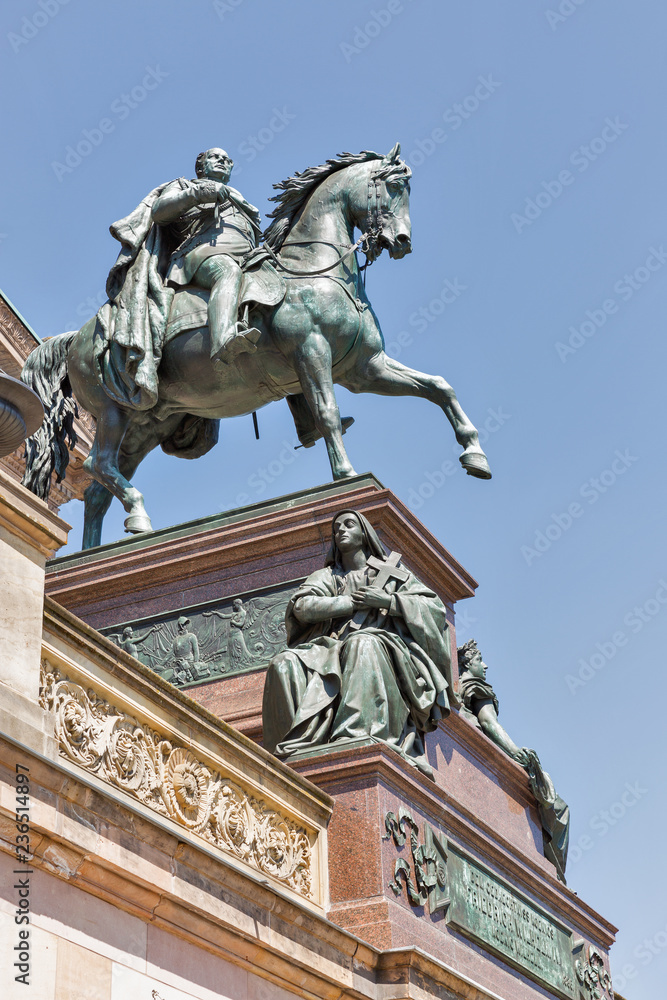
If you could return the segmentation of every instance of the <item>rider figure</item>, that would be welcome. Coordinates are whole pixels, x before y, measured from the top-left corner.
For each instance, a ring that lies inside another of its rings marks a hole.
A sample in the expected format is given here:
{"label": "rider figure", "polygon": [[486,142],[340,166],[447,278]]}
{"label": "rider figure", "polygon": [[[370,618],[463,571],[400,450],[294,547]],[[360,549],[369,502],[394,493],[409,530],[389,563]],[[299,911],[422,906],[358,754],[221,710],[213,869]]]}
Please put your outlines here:
{"label": "rider figure", "polygon": [[243,275],[240,263],[245,254],[255,248],[260,231],[260,212],[228,184],[234,162],[223,149],[213,148],[199,154],[195,164],[196,180],[181,178],[169,183],[152,205],[152,220],[165,228],[177,248],[172,255],[166,279],[168,284],[176,288],[191,284],[210,290],[208,317],[211,342],[211,359],[227,364],[240,353],[253,351],[260,332],[237,319]]}

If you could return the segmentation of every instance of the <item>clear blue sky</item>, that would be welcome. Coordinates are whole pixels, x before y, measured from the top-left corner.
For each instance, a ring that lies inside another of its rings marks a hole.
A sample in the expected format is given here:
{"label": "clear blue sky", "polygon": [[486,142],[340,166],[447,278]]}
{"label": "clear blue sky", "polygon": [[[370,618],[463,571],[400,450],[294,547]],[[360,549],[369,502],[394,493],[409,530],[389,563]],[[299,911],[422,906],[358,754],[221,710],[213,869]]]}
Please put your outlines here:
{"label": "clear blue sky", "polygon": [[[478,596],[459,608],[460,637],[477,636],[501,702],[501,720],[517,742],[535,747],[572,810],[571,887],[622,929],[612,957],[618,990],[634,1000],[662,996],[667,972],[667,885],[659,838],[665,828],[664,666],[667,602],[664,532],[667,261],[665,8],[657,2],[530,0],[407,0],[319,3],[308,0],[210,0],[57,4],[4,2],[1,72],[4,111],[0,235],[3,289],[42,337],[75,327],[91,314],[118,249],[107,230],[158,183],[192,172],[195,154],[211,145],[224,145],[237,161],[233,182],[266,214],[272,183],[343,150],[389,149],[397,139],[414,170],[411,205],[414,253],[401,262],[382,257],[368,274],[368,291],[393,354],[411,366],[446,376],[477,426],[487,426],[492,482],[437,472],[453,456],[454,438],[442,414],[428,402],[339,395],[341,410],[357,419],[346,439],[357,472],[371,471],[405,501],[480,582]],[[157,528],[226,509],[244,492],[255,500],[326,482],[330,476],[324,448],[295,452],[291,465],[278,459],[294,432],[285,403],[260,412],[261,441],[254,442],[250,418],[228,421],[212,454],[188,465],[155,453],[135,478]],[[123,513],[116,502],[106,522],[105,541],[121,537]],[[71,548],[80,545],[82,506],[73,504],[62,512],[74,527]],[[84,139],[85,156],[65,158]]]}

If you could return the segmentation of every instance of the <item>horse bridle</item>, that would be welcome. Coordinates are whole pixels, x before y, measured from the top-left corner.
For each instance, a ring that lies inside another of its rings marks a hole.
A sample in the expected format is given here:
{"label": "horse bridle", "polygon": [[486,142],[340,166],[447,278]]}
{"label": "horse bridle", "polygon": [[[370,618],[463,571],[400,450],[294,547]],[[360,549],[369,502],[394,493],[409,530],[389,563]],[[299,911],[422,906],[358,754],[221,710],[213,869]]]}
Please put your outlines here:
{"label": "horse bridle", "polygon": [[[366,255],[366,262],[359,268],[363,272],[380,256],[382,249],[379,242],[382,232],[381,218],[383,213],[381,199],[381,179],[377,170],[369,177],[367,192],[367,229],[354,244],[346,248],[334,263],[326,267],[311,271],[297,271],[286,266],[265,241],[259,249],[265,250],[277,266],[288,274],[301,277],[312,277],[324,274],[334,269],[359,249]],[[282,246],[310,245],[316,243],[334,247],[340,246],[329,241],[315,240],[305,240],[303,241],[285,241]]]}

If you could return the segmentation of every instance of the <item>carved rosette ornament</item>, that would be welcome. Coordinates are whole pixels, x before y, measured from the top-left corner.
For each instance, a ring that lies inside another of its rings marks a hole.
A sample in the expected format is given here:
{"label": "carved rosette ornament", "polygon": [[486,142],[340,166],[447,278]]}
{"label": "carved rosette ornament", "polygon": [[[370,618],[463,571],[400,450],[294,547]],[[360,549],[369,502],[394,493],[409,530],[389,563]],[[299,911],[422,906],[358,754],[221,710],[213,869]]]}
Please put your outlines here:
{"label": "carved rosette ornament", "polygon": [[169,811],[185,826],[198,831],[208,820],[210,813],[210,796],[211,774],[191,752],[182,748],[175,748],[169,756],[165,771],[164,791]]}
{"label": "carved rosette ornament", "polygon": [[[611,978],[605,967],[602,955],[594,946],[590,945],[583,952],[582,957],[575,960],[575,970],[580,986],[580,995],[587,1000],[613,1000],[614,996]],[[575,947],[575,951],[579,950],[584,942],[580,942]]]}
{"label": "carved rosette ornament", "polygon": [[301,895],[312,898],[312,849],[307,831],[226,776],[206,765],[190,749],[175,745],[161,734],[113,706],[90,689],[86,690],[62,675],[59,670],[44,659],[42,665],[40,702],[43,708],[54,713],[56,738],[62,755],[217,847]]}

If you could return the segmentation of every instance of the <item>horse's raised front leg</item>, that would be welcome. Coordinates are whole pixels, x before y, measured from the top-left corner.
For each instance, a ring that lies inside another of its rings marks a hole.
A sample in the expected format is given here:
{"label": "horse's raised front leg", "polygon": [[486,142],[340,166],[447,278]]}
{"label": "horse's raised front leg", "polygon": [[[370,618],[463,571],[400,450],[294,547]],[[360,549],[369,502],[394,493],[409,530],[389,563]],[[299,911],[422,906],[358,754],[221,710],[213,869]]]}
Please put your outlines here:
{"label": "horse's raised front leg", "polygon": [[484,479],[492,478],[487,459],[479,443],[478,432],[461,408],[454,390],[442,377],[427,374],[411,369],[388,357],[383,351],[372,357],[359,371],[348,377],[341,384],[354,393],[364,392],[392,396],[406,395],[424,398],[440,406],[451,424],[458,442],[464,450],[459,459],[467,474]]}
{"label": "horse's raised front leg", "polygon": [[[98,417],[95,439],[90,453],[83,464],[85,470],[99,483],[120,500],[129,516],[124,522],[126,531],[134,533],[152,530],[151,522],[145,510],[142,494],[121,474],[119,467],[119,451],[131,419],[131,415],[110,403]],[[104,501],[103,494],[94,499]]]}
{"label": "horse's raised front leg", "polygon": [[341,421],[333,384],[331,350],[328,341],[320,334],[310,334],[290,359],[299,378],[303,394],[310,408],[317,429],[325,441],[334,480],[354,477],[356,473],[349,460],[343,443]]}

